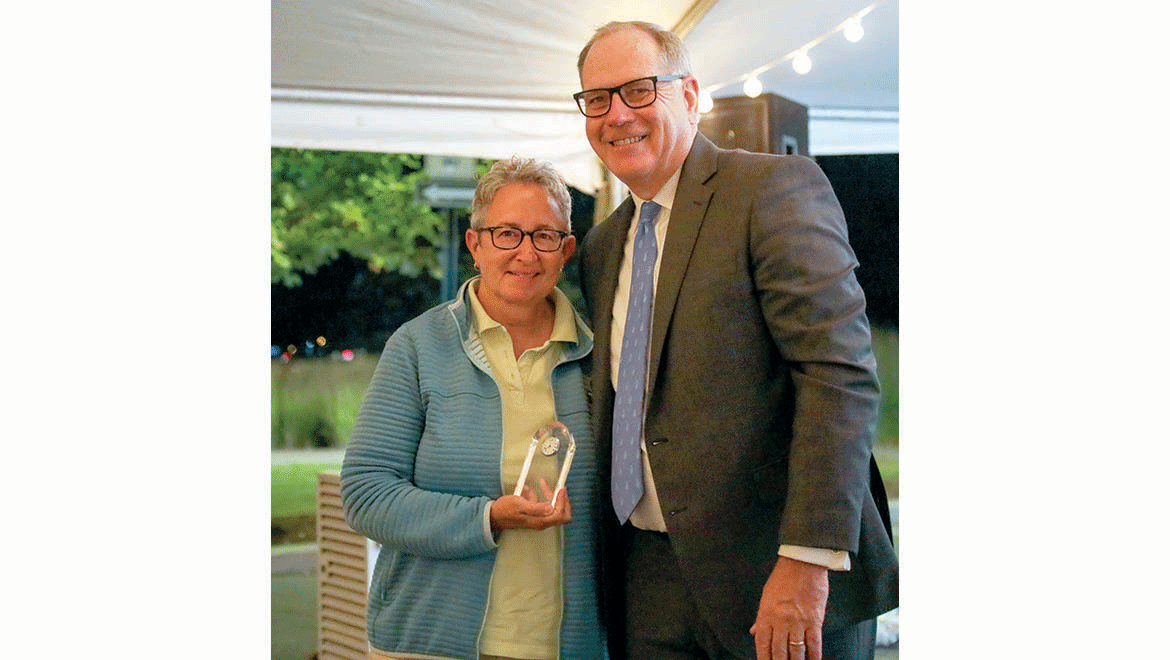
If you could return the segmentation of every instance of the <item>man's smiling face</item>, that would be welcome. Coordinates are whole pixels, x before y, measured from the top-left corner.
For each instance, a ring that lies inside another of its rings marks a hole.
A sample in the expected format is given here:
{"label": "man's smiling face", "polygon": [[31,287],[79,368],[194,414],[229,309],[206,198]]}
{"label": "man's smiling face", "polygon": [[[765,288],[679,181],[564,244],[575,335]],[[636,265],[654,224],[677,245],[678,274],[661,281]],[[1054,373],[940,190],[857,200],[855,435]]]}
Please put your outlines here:
{"label": "man's smiling face", "polygon": [[[586,119],[586,131],[591,146],[608,168],[640,198],[651,198],[684,162],[694,139],[698,122],[698,83],[692,76],[675,81],[657,83],[657,101],[643,108],[631,109],[615,93],[609,112],[604,116]],[[611,88],[648,76],[686,73],[664,70],[659,48],[651,35],[632,29],[614,33],[600,39],[591,48],[583,64],[581,75],[583,89]]]}

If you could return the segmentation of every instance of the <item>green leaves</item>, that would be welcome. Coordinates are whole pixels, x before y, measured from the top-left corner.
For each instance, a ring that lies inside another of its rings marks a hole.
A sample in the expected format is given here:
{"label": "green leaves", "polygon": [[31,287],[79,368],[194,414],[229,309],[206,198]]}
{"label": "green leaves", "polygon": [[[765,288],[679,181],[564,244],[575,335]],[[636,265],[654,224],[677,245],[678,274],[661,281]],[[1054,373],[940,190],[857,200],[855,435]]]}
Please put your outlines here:
{"label": "green leaves", "polygon": [[390,269],[411,277],[426,273],[437,279],[443,275],[438,260],[446,221],[431,209],[414,205],[414,183],[424,176],[421,156],[409,155],[272,148],[271,281],[291,287],[302,283],[297,271],[311,273],[336,258],[342,249],[367,262],[372,270]]}

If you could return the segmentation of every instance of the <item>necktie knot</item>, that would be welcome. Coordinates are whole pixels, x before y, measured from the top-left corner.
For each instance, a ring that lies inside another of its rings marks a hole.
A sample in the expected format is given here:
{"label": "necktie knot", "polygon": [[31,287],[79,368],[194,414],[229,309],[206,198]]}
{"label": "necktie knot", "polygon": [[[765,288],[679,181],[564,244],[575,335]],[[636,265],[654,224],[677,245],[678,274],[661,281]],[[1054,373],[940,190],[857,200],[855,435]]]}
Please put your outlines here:
{"label": "necktie knot", "polygon": [[639,221],[639,225],[648,225],[652,226],[663,207],[652,201],[645,201],[642,206]]}

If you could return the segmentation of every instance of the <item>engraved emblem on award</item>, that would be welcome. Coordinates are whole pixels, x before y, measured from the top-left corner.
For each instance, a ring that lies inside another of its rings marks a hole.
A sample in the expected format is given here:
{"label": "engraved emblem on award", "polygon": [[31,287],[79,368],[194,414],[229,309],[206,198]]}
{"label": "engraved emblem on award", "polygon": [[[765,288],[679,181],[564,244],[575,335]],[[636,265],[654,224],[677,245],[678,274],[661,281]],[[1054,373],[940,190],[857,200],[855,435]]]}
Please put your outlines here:
{"label": "engraved emblem on award", "polygon": [[544,456],[551,456],[556,453],[559,447],[559,440],[555,434],[549,434],[541,444],[541,450]]}

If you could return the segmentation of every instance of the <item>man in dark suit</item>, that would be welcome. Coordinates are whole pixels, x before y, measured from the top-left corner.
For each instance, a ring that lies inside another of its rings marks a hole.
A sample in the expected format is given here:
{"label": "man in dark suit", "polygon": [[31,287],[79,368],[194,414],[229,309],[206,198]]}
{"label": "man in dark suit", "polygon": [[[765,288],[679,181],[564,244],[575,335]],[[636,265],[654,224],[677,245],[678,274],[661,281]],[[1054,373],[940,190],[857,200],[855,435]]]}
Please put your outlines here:
{"label": "man in dark suit", "polygon": [[594,227],[582,245],[583,288],[596,338],[592,377],[593,409],[601,450],[612,454],[611,479],[620,576],[607,576],[625,620],[616,622],[615,656],[636,659],[749,657],[803,660],[873,658],[876,616],[897,605],[897,562],[890,537],[888,506],[872,454],[879,390],[865,307],[840,206],[820,169],[808,158],[721,150],[697,132],[699,87],[680,39],[656,26],[638,22],[607,24],[582,50],[578,65],[583,91],[574,96],[586,120],[586,133],[595,152],[632,193],[607,220]]}

